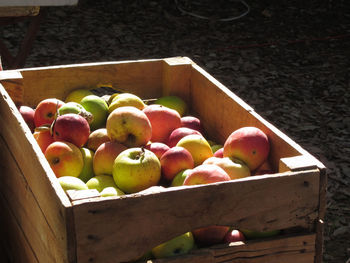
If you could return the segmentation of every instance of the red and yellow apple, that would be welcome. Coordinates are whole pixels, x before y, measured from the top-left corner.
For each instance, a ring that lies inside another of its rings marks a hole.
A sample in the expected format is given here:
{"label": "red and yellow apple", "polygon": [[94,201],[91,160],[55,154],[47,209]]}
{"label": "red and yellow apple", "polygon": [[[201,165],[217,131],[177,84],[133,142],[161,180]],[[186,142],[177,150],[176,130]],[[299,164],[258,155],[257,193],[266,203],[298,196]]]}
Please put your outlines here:
{"label": "red and yellow apple", "polygon": [[34,119],[35,111],[32,107],[30,107],[25,105],[21,105],[23,106],[18,107],[18,109],[20,113],[27,125],[33,134],[34,131],[35,125]]}
{"label": "red and yellow apple", "polygon": [[183,116],[181,119],[181,127],[184,127],[193,129],[198,131],[203,134],[204,130],[202,125],[200,119],[194,116]]}
{"label": "red and yellow apple", "polygon": [[183,183],[183,185],[195,185],[206,184],[231,180],[230,176],[220,167],[216,165],[210,164],[203,164],[196,167],[189,171]]}
{"label": "red and yellow apple", "polygon": [[194,134],[201,135],[202,135],[199,131],[192,129],[184,127],[180,127],[172,131],[167,140],[167,142],[166,142],[169,147],[175,147],[179,140],[188,135]]}
{"label": "red and yellow apple", "polygon": [[212,164],[216,165],[220,167],[229,175],[231,179],[237,179],[247,177],[251,175],[251,174],[250,170],[246,164],[241,161],[237,159],[231,159],[228,157],[221,158],[217,157],[210,157],[203,162],[203,164]]}
{"label": "red and yellow apple", "polygon": [[152,143],[148,143],[144,148],[149,150],[156,154],[159,160],[163,154],[168,150],[171,148],[167,145],[163,143],[159,142],[150,142]]}
{"label": "red and yellow apple", "polygon": [[168,95],[170,96],[164,96],[157,99],[154,103],[154,104],[158,104],[169,108],[177,111],[178,112],[180,116],[182,116],[186,113],[187,109],[187,105],[185,101],[181,98],[178,96],[172,95]]}
{"label": "red and yellow apple", "polygon": [[34,122],[36,127],[38,127],[44,125],[51,125],[57,115],[57,111],[63,104],[64,106],[64,102],[58,99],[54,98],[50,98],[40,101],[36,107],[34,115]]}
{"label": "red and yellow apple", "polygon": [[223,158],[223,152],[224,148],[222,146],[221,148],[215,151],[213,155],[214,157]]}
{"label": "red and yellow apple", "polygon": [[188,174],[191,169],[185,169],[187,170],[183,170],[176,174],[172,181],[170,186],[173,187],[178,186],[182,186],[184,181]]}
{"label": "red and yellow apple", "polygon": [[44,153],[46,149],[50,144],[54,142],[53,135],[52,137],[51,132],[49,128],[45,128],[41,129],[35,129],[33,135],[43,153]]}
{"label": "red and yellow apple", "polygon": [[110,141],[110,138],[108,137],[107,130],[106,128],[100,128],[90,132],[90,134],[88,140],[86,144],[86,147],[94,151],[98,150],[97,149],[102,143]]}

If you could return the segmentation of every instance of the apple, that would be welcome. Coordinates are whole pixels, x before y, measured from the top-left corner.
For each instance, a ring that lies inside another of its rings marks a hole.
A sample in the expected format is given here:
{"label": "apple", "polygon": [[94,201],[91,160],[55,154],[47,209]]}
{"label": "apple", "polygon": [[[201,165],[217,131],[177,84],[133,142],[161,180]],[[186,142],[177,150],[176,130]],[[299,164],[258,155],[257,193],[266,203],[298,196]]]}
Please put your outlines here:
{"label": "apple", "polygon": [[202,164],[190,170],[187,175],[183,183],[183,185],[196,185],[212,183],[218,182],[227,181],[231,180],[230,176],[220,167],[216,165],[210,164]]}
{"label": "apple", "polygon": [[18,108],[18,109],[20,113],[27,125],[33,134],[35,126],[34,118],[35,110],[31,107],[24,105],[23,105]]}
{"label": "apple", "polygon": [[79,148],[72,143],[66,142],[55,141],[48,146],[44,154],[53,171],[58,178],[64,176],[69,176],[78,177],[83,169],[84,163],[82,154]]}
{"label": "apple", "polygon": [[84,89],[80,88],[72,91],[66,96],[65,100],[66,104],[68,102],[73,102],[80,103],[83,98],[89,95],[94,95],[94,93],[87,89]]}
{"label": "apple", "polygon": [[143,110],[146,106],[144,102],[143,102],[141,98],[131,93],[120,93],[122,94],[118,94],[114,97],[109,105],[109,113],[110,113],[115,109],[119,107],[126,106],[130,106],[138,108],[139,110]]}
{"label": "apple", "polygon": [[100,193],[102,197],[119,196],[125,195],[125,193],[116,187],[107,187],[103,189]]}
{"label": "apple", "polygon": [[86,144],[87,148],[92,149],[90,150],[96,151],[97,149],[102,143],[110,141],[110,138],[108,137],[107,130],[106,128],[100,128],[90,132],[90,134],[88,140]]}
{"label": "apple", "polygon": [[223,243],[226,235],[230,228],[230,227],[226,226],[222,226],[212,225],[213,226],[209,226],[201,228],[196,229],[192,231],[195,241],[200,245],[204,246],[208,246],[216,244]]}
{"label": "apple", "polygon": [[214,157],[223,158],[223,152],[224,148],[223,147],[215,151],[213,155]]}
{"label": "apple", "polygon": [[255,170],[254,175],[257,175],[270,174],[274,173],[274,171],[269,161],[267,160]]}
{"label": "apple", "polygon": [[169,108],[175,110],[179,113],[180,116],[182,116],[186,113],[187,109],[187,105],[185,101],[181,98],[177,96],[173,95],[168,95],[170,96],[164,96],[157,99],[154,103],[154,104],[158,104]]}
{"label": "apple", "polygon": [[250,170],[246,164],[241,161],[237,159],[231,159],[228,157],[221,158],[217,157],[210,157],[203,162],[203,164],[212,164],[216,165],[220,167],[229,175],[232,180],[247,177],[251,175],[251,174]]}
{"label": "apple", "polygon": [[184,127],[179,127],[171,132],[166,142],[169,147],[173,147],[177,144],[180,139],[188,135],[194,134],[201,135],[202,135],[199,131],[192,129]]}
{"label": "apple", "polygon": [[200,119],[194,116],[183,116],[181,119],[181,127],[185,127],[193,129],[198,131],[203,134],[204,130],[201,123]]}
{"label": "apple", "polygon": [[81,104],[74,102],[68,102],[61,106],[58,110],[58,115],[63,115],[69,113],[73,113],[78,114],[85,109],[83,107]]}
{"label": "apple", "polygon": [[182,147],[176,146],[169,149],[169,150],[164,153],[160,159],[161,169],[163,178],[167,181],[172,181],[176,174],[183,170],[190,169],[194,168],[194,161],[190,152],[184,148]]}
{"label": "apple", "polygon": [[279,235],[281,231],[279,230],[263,231],[259,231],[244,229],[239,230],[243,233],[246,239],[250,239],[265,238],[274,236]]}
{"label": "apple", "polygon": [[146,115],[150,121],[152,128],[152,133],[151,142],[159,142],[166,143],[167,140],[172,131],[180,127],[181,125],[181,118],[178,112],[172,109],[163,106],[161,105],[154,104],[144,107],[143,111]]}
{"label": "apple", "polygon": [[120,153],[114,162],[113,169],[113,177],[116,184],[123,192],[128,193],[133,193],[141,191],[146,189],[152,186],[156,186],[161,178],[161,167],[160,162],[157,156],[152,152],[146,149],[139,147],[133,147],[135,148],[130,148]]}
{"label": "apple", "polygon": [[93,159],[93,170],[95,175],[112,175],[113,168],[113,164],[116,157],[123,151],[127,149],[127,147],[120,143],[115,141],[111,141],[103,143],[96,149]]}
{"label": "apple", "polygon": [[213,152],[214,155],[216,151],[224,147],[222,146],[224,145],[218,144],[214,144],[210,146],[212,147],[211,148]]}
{"label": "apple", "polygon": [[57,115],[57,111],[60,107],[64,105],[64,102],[58,99],[54,98],[49,98],[43,100],[39,102],[35,110],[34,119],[35,127],[38,127],[44,125],[51,125],[52,123],[55,119]]}
{"label": "apple", "polygon": [[191,169],[186,169],[184,170],[183,170],[176,174],[172,181],[170,186],[173,187],[178,186],[182,186],[184,181],[188,174]]}
{"label": "apple", "polygon": [[80,103],[84,108],[85,110],[89,112],[93,115],[93,119],[90,123],[90,128],[92,131],[101,128],[105,127],[106,120],[108,115],[108,106],[106,102],[100,97],[96,95],[89,95],[84,97],[83,97]]}
{"label": "apple", "polygon": [[239,230],[235,229],[230,229],[226,234],[224,238],[224,242],[227,243],[243,241],[245,241],[245,237],[243,233]]}
{"label": "apple", "polygon": [[178,236],[159,245],[155,247],[151,250],[155,258],[165,258],[182,255],[187,254],[194,248],[195,244],[194,238],[192,233],[190,231],[186,233]]}
{"label": "apple", "polygon": [[171,148],[167,145],[163,143],[159,142],[150,142],[152,143],[148,143],[144,148],[149,150],[156,154],[159,160],[163,154],[168,150]]}
{"label": "apple", "polygon": [[33,135],[43,153],[44,153],[46,149],[50,144],[54,142],[54,141],[53,137],[49,128],[44,128],[40,129],[36,128],[34,131]]}
{"label": "apple", "polygon": [[134,107],[128,106],[123,107],[119,107],[109,114],[106,124],[107,133],[111,141],[116,141],[121,143],[128,147],[137,147],[144,146],[150,141],[152,134],[152,128],[151,124],[149,120],[144,112]]}
{"label": "apple", "polygon": [[119,189],[117,187],[112,176],[110,175],[96,175],[87,181],[86,184],[89,190],[90,189],[95,189],[99,192],[101,193],[105,188],[111,187],[115,188],[115,189],[119,195],[123,195],[124,193]]}
{"label": "apple", "polygon": [[182,147],[186,149],[190,152],[192,156],[194,161],[194,165],[197,166],[203,163],[208,158],[213,156],[213,153],[209,144],[205,138],[201,135],[195,134],[191,134],[193,135],[188,135],[179,140],[179,142],[175,145]]}
{"label": "apple", "polygon": [[267,135],[263,131],[258,128],[254,127],[243,127],[236,130],[229,135],[224,144],[223,156],[225,157],[236,158],[241,160],[247,164],[251,171],[253,171],[257,168],[264,163],[267,158],[269,153],[270,147],[269,141]]}
{"label": "apple", "polygon": [[91,150],[87,148],[82,147],[80,150],[82,154],[84,163],[83,168],[79,176],[77,177],[80,179],[85,183],[94,176],[93,167],[93,160],[94,152]]}
{"label": "apple", "polygon": [[63,176],[58,178],[58,182],[59,182],[64,191],[71,190],[88,190],[88,188],[84,182],[80,179],[76,177],[70,176]]}

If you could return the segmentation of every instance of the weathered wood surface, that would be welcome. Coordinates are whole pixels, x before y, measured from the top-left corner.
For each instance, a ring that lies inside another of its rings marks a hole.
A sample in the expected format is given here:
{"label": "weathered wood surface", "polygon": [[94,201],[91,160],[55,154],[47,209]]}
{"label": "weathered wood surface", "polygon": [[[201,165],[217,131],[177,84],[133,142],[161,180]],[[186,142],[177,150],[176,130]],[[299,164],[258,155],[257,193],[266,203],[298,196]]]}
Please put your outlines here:
{"label": "weathered wood surface", "polygon": [[22,6],[20,7],[27,6],[57,6],[72,5],[76,5],[78,2],[78,0],[1,0],[0,2],[0,6]]}
{"label": "weathered wood surface", "polygon": [[13,7],[9,6],[5,7],[1,7],[1,4],[0,6],[0,17],[11,17],[30,16],[35,16],[39,14],[40,9],[41,8],[37,6],[23,7],[25,6]]}

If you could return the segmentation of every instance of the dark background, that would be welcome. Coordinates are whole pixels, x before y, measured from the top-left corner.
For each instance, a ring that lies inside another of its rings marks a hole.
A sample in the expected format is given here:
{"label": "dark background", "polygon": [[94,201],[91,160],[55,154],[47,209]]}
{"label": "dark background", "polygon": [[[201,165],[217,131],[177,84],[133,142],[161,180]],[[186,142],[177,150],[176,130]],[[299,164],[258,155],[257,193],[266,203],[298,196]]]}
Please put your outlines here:
{"label": "dark background", "polygon": [[[324,163],[327,167],[329,176],[328,185],[324,262],[349,262],[350,252],[350,117],[349,111],[350,101],[349,59],[350,55],[350,2],[345,0],[295,1],[247,1],[251,11],[242,18],[224,22],[219,19],[235,17],[245,12],[246,8],[240,1],[200,1],[94,0],[80,0],[79,6],[53,7],[46,8],[46,17],[43,21],[29,56],[24,67],[36,67],[77,63],[188,56],[255,109],[259,113]],[[24,21],[18,24],[4,26],[0,28],[0,36],[12,53],[16,54],[18,46],[24,35],[28,22]],[[196,14],[184,14],[180,9]],[[198,19],[198,14],[207,18]],[[6,60],[2,63],[6,70]]]}

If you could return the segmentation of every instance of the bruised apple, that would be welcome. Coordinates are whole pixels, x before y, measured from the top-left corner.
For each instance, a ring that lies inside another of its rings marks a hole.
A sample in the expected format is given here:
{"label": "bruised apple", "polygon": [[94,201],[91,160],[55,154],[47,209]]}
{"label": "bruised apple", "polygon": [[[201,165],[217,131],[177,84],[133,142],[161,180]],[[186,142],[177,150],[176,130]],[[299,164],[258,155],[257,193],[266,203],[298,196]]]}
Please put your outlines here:
{"label": "bruised apple", "polygon": [[253,171],[263,164],[267,158],[269,153],[270,147],[269,141],[267,135],[263,131],[258,128],[254,127],[243,127],[236,130],[229,135],[224,144],[223,156],[225,157],[236,158],[246,163],[250,170]]}

